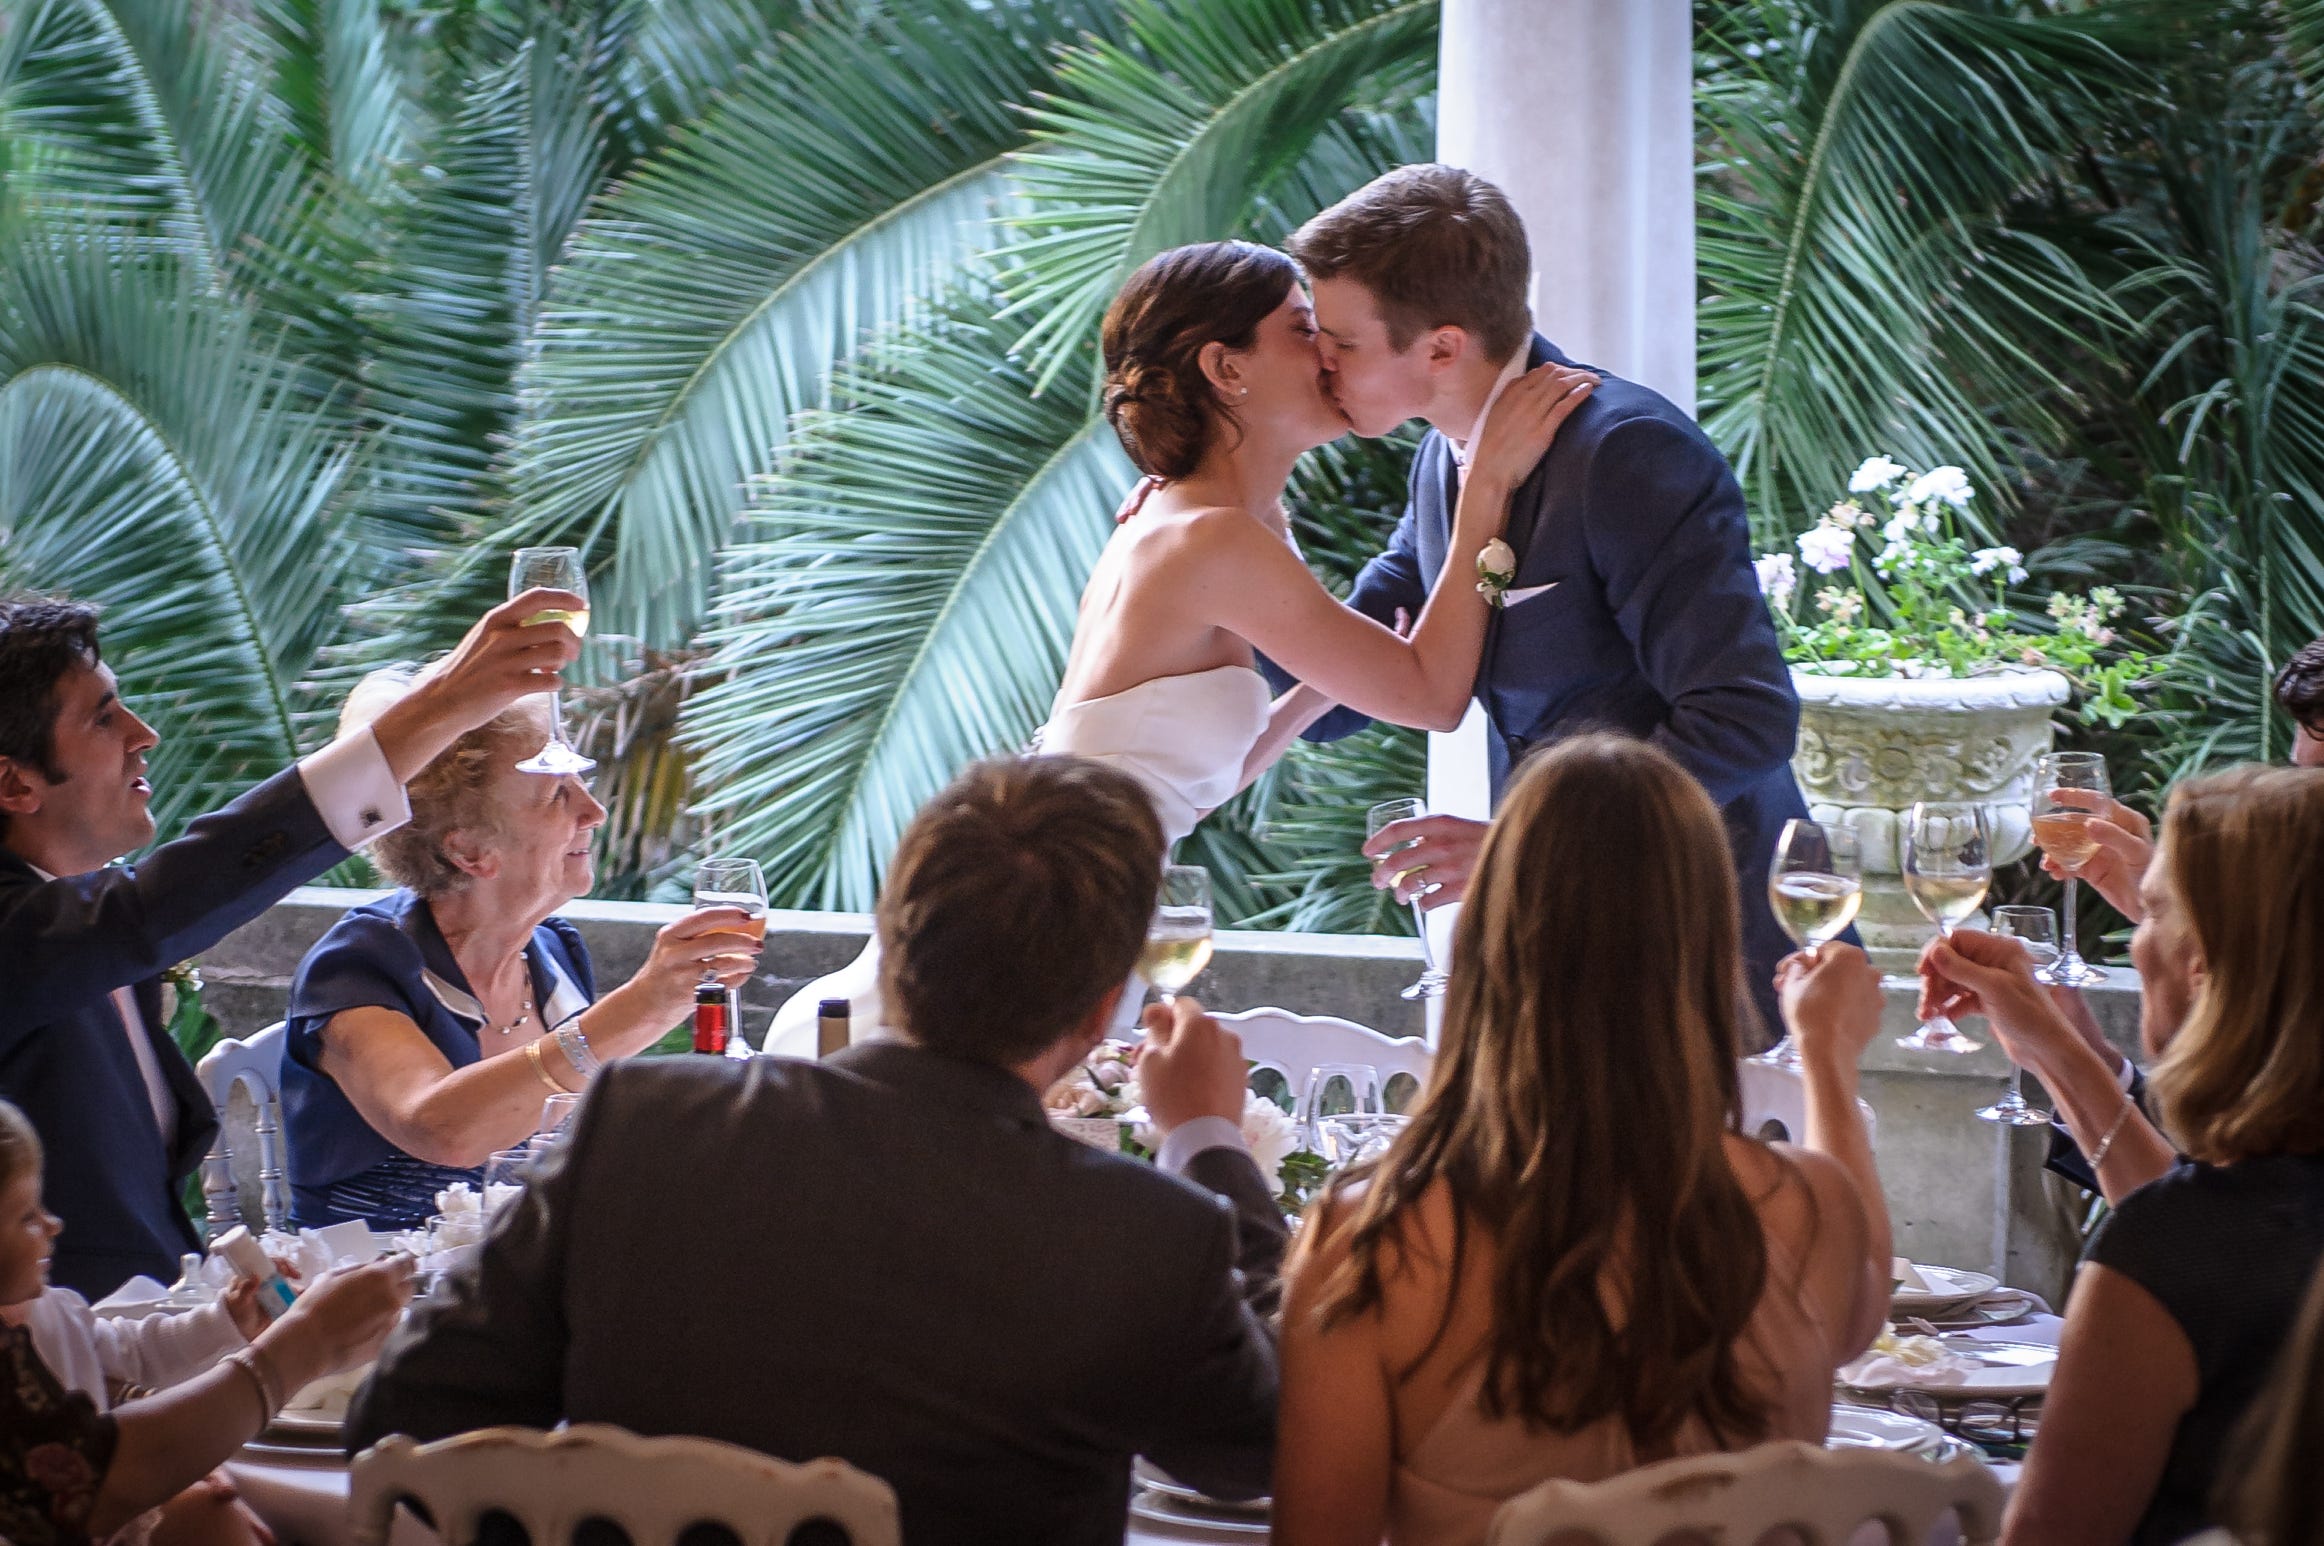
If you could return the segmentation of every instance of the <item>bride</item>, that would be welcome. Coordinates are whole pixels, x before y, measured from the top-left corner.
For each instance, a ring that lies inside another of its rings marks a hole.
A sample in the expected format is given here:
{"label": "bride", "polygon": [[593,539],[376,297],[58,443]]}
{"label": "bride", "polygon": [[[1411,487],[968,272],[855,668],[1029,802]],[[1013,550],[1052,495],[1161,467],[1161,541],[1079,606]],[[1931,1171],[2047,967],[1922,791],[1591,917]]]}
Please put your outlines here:
{"label": "bride", "polygon": [[[1128,279],[1104,318],[1105,414],[1148,481],[1099,559],[1082,597],[1065,676],[1036,750],[1105,760],[1138,778],[1154,797],[1166,839],[1174,845],[1204,816],[1258,777],[1325,709],[1342,702],[1375,719],[1439,730],[1459,724],[1474,686],[1490,608],[1475,584],[1477,553],[1502,532],[1510,496],[1596,382],[1588,372],[1546,365],[1516,378],[1492,405],[1460,492],[1446,562],[1420,615],[1405,637],[1344,606],[1308,571],[1293,541],[1281,495],[1297,458],[1347,432],[1348,422],[1327,393],[1311,306],[1293,260],[1262,244],[1223,242],[1180,247],[1153,258]],[[876,944],[849,966],[802,989],[777,1016],[763,1051],[812,1056],[817,1002],[847,997],[857,1041],[880,1030]],[[1272,701],[1254,658],[1264,652],[1299,684]],[[1136,1015],[1135,995],[1125,995],[1125,1022]]]}

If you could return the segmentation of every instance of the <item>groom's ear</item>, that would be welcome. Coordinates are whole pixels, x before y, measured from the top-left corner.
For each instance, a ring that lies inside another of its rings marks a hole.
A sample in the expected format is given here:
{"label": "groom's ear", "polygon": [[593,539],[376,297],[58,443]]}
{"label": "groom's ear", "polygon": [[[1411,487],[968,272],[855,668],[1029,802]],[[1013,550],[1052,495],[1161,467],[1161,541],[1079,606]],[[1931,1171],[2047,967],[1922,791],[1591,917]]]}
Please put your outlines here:
{"label": "groom's ear", "polygon": [[1430,330],[1426,336],[1426,362],[1431,370],[1443,370],[1455,366],[1471,352],[1470,338],[1464,329],[1456,326],[1441,326]]}

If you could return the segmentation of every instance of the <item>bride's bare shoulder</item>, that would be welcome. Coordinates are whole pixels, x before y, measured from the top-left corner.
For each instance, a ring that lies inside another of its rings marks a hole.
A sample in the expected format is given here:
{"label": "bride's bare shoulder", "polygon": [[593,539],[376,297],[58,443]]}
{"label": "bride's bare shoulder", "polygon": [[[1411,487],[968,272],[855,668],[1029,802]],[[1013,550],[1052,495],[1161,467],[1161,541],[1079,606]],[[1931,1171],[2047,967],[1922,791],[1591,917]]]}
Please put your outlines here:
{"label": "bride's bare shoulder", "polygon": [[1133,519],[1134,542],[1158,558],[1196,560],[1235,556],[1276,539],[1270,531],[1244,507],[1238,505],[1190,503],[1169,508],[1151,510]]}

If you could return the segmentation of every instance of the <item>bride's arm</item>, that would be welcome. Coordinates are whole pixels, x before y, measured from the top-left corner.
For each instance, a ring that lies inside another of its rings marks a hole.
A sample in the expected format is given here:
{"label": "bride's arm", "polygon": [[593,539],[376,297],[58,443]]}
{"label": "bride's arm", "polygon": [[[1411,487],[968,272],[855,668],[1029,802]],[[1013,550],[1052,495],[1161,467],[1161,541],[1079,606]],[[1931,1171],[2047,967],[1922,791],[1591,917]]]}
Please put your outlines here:
{"label": "bride's arm", "polygon": [[1273,701],[1267,726],[1246,757],[1236,789],[1237,794],[1249,787],[1318,719],[1335,706],[1334,700],[1302,681]]}

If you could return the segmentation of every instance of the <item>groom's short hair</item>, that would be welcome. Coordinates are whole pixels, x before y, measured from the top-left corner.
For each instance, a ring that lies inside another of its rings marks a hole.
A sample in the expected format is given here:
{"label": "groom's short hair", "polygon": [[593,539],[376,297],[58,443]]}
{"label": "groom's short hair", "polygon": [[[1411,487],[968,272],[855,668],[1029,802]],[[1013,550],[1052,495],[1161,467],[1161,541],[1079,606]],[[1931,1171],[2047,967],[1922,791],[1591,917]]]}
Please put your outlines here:
{"label": "groom's short hair", "polygon": [[1378,178],[1309,220],[1289,240],[1291,252],[1313,279],[1353,278],[1373,294],[1387,324],[1391,345],[1401,352],[1424,330],[1446,326],[1462,327],[1492,361],[1504,361],[1524,346],[1533,328],[1526,298],[1532,269],[1524,226],[1506,196],[1493,184],[1463,169],[1434,163],[1403,166]]}
{"label": "groom's short hair", "polygon": [[1062,756],[998,756],[972,765],[919,811],[899,842],[876,908],[881,999],[905,1036],[923,1047],[1010,1068],[1045,1053],[1088,1017],[1107,993],[1124,985],[1139,955],[1156,905],[1165,845],[1152,799],[1135,779],[1102,763]]}

